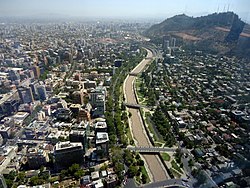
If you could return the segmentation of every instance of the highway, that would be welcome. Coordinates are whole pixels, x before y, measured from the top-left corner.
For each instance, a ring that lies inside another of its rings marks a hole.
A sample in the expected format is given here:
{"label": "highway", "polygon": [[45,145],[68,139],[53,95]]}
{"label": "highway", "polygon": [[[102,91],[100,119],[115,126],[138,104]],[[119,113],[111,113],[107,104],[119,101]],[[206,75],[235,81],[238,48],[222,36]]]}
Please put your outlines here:
{"label": "highway", "polygon": [[[128,107],[128,111],[133,115],[130,118],[130,127],[132,131],[132,135],[134,139],[137,146],[152,147],[152,145],[149,140],[146,133],[142,120],[142,118],[139,112],[139,109],[129,108]],[[147,50],[147,57],[138,64],[131,72],[133,74],[129,74],[125,80],[124,84],[124,88],[125,100],[126,103],[137,104],[136,97],[134,93],[133,85],[136,77],[133,75],[136,75],[141,72],[142,72],[146,65],[150,62],[153,57],[153,55],[151,51]],[[151,178],[153,182],[163,181],[170,178],[169,177],[169,176],[158,156],[159,155],[147,155],[145,154],[141,156],[145,159],[146,165],[150,171],[149,175]]]}

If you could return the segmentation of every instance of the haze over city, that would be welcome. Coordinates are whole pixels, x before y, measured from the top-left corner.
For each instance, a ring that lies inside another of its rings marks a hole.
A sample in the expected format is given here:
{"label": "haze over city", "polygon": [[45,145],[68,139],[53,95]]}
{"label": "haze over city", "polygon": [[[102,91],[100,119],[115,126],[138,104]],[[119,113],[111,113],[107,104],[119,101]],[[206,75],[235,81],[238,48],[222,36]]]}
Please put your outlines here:
{"label": "haze over city", "polygon": [[212,0],[208,1],[188,0],[177,0],[173,1],[165,0],[125,0],[93,0],[89,1],[85,0],[45,0],[41,1],[35,0],[0,0],[0,16],[5,16],[26,17],[31,16],[36,17],[44,17],[48,16],[53,17],[72,17],[95,18],[123,18],[127,19],[150,18],[164,19],[171,16],[184,13],[190,16],[198,16],[205,15],[210,13],[228,11],[233,11],[239,15],[245,21],[250,19],[249,12],[250,2],[247,0]]}
{"label": "haze over city", "polygon": [[101,188],[153,188],[160,187],[207,188],[250,187],[250,27],[249,0],[76,0],[0,0],[0,188],[56,188],[60,187]]}

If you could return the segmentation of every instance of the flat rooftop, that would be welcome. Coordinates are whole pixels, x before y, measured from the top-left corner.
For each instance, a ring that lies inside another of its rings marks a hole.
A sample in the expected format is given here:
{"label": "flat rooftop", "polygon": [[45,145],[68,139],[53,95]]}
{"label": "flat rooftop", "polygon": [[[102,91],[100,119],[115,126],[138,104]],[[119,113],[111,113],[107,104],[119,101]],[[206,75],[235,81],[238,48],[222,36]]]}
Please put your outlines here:
{"label": "flat rooftop", "polygon": [[96,137],[96,144],[104,143],[108,141],[109,141],[108,133],[101,132],[97,132]]}
{"label": "flat rooftop", "polygon": [[84,147],[81,145],[83,144],[79,142],[75,142],[73,143],[69,141],[65,141],[67,142],[58,142],[55,146],[55,150],[64,150],[76,147]]}

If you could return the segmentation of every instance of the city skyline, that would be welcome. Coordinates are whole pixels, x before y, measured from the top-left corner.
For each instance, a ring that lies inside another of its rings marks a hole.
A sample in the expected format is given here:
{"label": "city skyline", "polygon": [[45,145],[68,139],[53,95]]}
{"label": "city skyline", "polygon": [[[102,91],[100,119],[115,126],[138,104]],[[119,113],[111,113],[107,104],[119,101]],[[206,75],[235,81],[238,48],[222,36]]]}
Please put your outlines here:
{"label": "city skyline", "polygon": [[131,1],[133,0],[121,0],[117,1],[113,0],[96,0],[92,1],[84,0],[83,1],[79,0],[55,0],[51,1],[47,0],[42,1],[22,0],[12,0],[8,1],[0,0],[0,17],[35,17],[33,18],[41,17],[48,17],[52,18],[65,17],[72,18],[70,17],[93,18],[108,18],[131,19],[153,18],[162,19],[170,17],[179,14],[186,14],[190,16],[200,16],[216,12],[232,11],[239,15],[242,20],[249,22],[250,19],[248,7],[250,6],[250,2],[246,0],[213,0],[208,2],[204,1],[191,0],[191,1],[182,0],[170,1],[159,0],[155,1],[145,0]]}

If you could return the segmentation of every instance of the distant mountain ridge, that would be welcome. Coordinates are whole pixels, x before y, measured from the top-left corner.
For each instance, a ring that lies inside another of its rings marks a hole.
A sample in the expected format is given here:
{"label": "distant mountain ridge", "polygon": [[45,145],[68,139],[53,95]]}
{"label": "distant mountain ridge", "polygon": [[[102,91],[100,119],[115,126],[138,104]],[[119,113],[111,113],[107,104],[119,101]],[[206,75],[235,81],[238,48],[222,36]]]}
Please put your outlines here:
{"label": "distant mountain ridge", "polygon": [[[246,56],[250,58],[250,34],[249,29],[244,29],[250,26],[244,22],[240,19],[238,15],[232,12],[225,12],[223,13],[214,13],[206,16],[196,17],[191,17],[184,14],[174,16],[165,20],[158,24],[153,25],[149,29],[145,31],[145,35],[153,40],[159,42],[161,37],[168,35],[173,36],[183,43],[182,45],[190,45],[194,48],[198,48],[202,50],[207,50],[211,52],[223,54],[238,55],[244,57]],[[243,49],[241,44],[244,44],[244,49]],[[247,33],[242,33],[246,31]]]}

